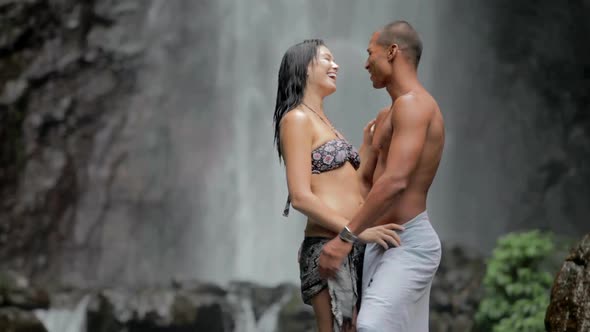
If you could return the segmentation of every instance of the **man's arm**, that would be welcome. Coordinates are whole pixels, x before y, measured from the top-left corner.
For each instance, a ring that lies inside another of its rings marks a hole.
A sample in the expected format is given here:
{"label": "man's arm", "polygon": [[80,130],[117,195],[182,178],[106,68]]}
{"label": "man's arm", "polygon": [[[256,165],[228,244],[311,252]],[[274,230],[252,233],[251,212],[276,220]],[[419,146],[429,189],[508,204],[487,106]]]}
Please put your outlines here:
{"label": "man's arm", "polygon": [[401,97],[395,103],[391,115],[391,121],[394,129],[391,139],[385,171],[374,184],[359,212],[354,217],[348,227],[355,234],[359,234],[376,223],[387,211],[389,207],[399,194],[405,190],[408,184],[409,178],[416,168],[420,158],[426,139],[427,131],[432,113],[415,97],[410,95]]}
{"label": "man's arm", "polygon": [[372,187],[372,181],[373,173],[375,169],[378,157],[378,152],[374,150],[374,148],[369,146],[367,147],[363,146],[359,151],[359,153],[361,160],[361,167],[357,170],[357,174],[359,178],[361,196],[365,199]]}
{"label": "man's arm", "polygon": [[[366,229],[373,226],[387,211],[388,207],[407,186],[410,177],[417,165],[426,140],[427,131],[432,113],[426,109],[414,96],[405,96],[398,99],[395,104],[390,118],[394,129],[391,139],[386,164],[386,168],[380,178],[374,184],[359,212],[355,215],[348,227],[353,234],[360,234]],[[329,278],[334,276],[340,267],[345,256],[350,252],[352,245],[343,241],[339,238],[335,238],[324,245],[319,258],[319,273],[322,278]]]}
{"label": "man's arm", "polygon": [[378,158],[378,152],[372,145],[372,136],[373,134],[371,130],[374,123],[374,119],[365,127],[364,132],[365,139],[359,150],[359,154],[361,162],[360,168],[356,171],[359,179],[361,195],[364,199],[371,189],[373,180],[373,174],[375,170]]}
{"label": "man's arm", "polygon": [[376,118],[376,119],[370,121],[365,127],[363,131],[363,143],[359,151],[361,161],[361,165],[357,173],[359,177],[361,195],[365,200],[373,185],[373,176],[377,164],[379,152],[373,143],[373,140],[375,128],[378,122],[382,122],[389,112],[391,105],[380,110]]}

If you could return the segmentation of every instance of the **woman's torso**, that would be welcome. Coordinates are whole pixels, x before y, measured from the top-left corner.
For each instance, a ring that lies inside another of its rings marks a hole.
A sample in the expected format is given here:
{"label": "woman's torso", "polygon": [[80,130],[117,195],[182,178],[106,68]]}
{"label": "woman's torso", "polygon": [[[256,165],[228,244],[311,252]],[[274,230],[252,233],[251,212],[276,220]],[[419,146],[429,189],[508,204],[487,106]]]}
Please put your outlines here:
{"label": "woman's torso", "polygon": [[[343,217],[350,220],[358,210],[364,201],[360,193],[360,188],[356,172],[349,162],[339,168],[319,174],[313,174],[311,181],[311,191],[327,206]],[[336,234],[322,227],[309,218],[305,230],[305,236],[319,236],[334,237]]]}
{"label": "woman's torso", "polygon": [[[355,169],[354,160],[345,161],[340,167],[325,170],[318,174],[314,171],[311,177],[311,190],[322,202],[341,216],[347,219],[351,219],[363,203],[364,201],[360,193],[360,183]],[[312,159],[313,161],[313,154],[318,152],[318,148],[325,147],[326,143],[330,144],[332,140],[340,140],[344,144],[349,144],[340,133],[334,132],[318,119],[308,112],[312,120],[314,136],[313,142]],[[305,230],[305,236],[316,236],[335,237],[335,233],[321,226],[309,218]],[[318,169],[313,164],[311,168]]]}

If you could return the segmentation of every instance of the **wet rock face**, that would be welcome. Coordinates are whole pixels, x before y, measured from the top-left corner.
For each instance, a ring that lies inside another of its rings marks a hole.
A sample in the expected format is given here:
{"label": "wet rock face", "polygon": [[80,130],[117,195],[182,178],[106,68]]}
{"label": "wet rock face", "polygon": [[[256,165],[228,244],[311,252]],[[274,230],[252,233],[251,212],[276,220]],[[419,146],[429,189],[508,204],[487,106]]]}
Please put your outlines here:
{"label": "wet rock face", "polygon": [[[240,330],[267,331],[270,326],[277,331],[296,332],[314,330],[316,323],[312,307],[302,303],[299,286],[283,285],[276,287],[266,287],[244,282],[235,282],[224,288],[203,284],[178,283],[175,288],[143,290],[138,292],[122,291],[102,291],[97,302],[90,306],[89,315],[99,323],[88,326],[116,326],[134,331],[165,331],[172,326],[180,329],[195,326],[203,327],[203,331],[227,331]],[[469,256],[462,248],[444,248],[442,261],[433,283],[431,294],[430,330],[434,332],[469,331],[474,327],[473,319],[482,295],[481,284],[485,271],[485,265],[482,258]],[[120,331],[106,328],[88,332]]]}
{"label": "wet rock face", "polygon": [[0,331],[9,332],[47,332],[45,328],[32,311],[35,309],[45,309],[49,307],[49,295],[46,291],[31,284],[27,278],[19,274],[12,271],[0,271]]}
{"label": "wet rock face", "polygon": [[[277,326],[287,327],[283,331],[303,331],[308,329],[293,329],[293,327],[310,326],[315,322],[313,315],[302,316],[293,313],[300,312],[303,304],[298,296],[298,289],[291,285],[282,285],[275,287],[267,287],[245,282],[235,282],[224,288],[211,284],[192,281],[175,282],[170,285],[121,288],[88,289],[58,288],[51,290],[51,302],[48,292],[32,284],[26,277],[11,271],[0,271],[0,332],[46,332],[44,325],[59,329],[70,323],[62,321],[66,316],[72,324],[86,320],[86,332],[186,332],[201,331],[222,332],[245,331],[274,331]],[[304,317],[308,321],[300,321]]]}
{"label": "wet rock face", "polygon": [[45,290],[31,285],[28,279],[23,276],[12,271],[0,271],[0,306],[10,306],[28,310],[39,309],[45,309],[49,307],[49,293]]}
{"label": "wet rock face", "polygon": [[86,168],[95,145],[93,137],[110,126],[105,125],[105,120],[117,113],[120,103],[126,100],[134,81],[133,58],[137,53],[132,54],[122,45],[110,42],[112,35],[105,32],[118,18],[116,10],[124,3],[128,5],[131,1],[123,1],[116,6],[104,5],[109,1],[49,0],[36,0],[18,1],[5,0],[0,2],[0,96],[0,195],[0,257],[3,263],[32,274],[46,269],[64,244],[64,239],[71,238],[77,198],[85,186]]}
{"label": "wet rock face", "polygon": [[32,312],[12,307],[4,307],[0,309],[0,331],[9,332],[48,332],[41,322],[38,320]]}
{"label": "wet rock face", "polygon": [[545,320],[545,324],[547,331],[558,332],[563,332],[586,331],[590,330],[590,233],[583,238],[583,239],[570,253],[563,264],[561,269],[556,278],[552,287],[550,304],[547,310]]}
{"label": "wet rock face", "polygon": [[[243,331],[275,331],[296,332],[314,330],[316,323],[312,307],[302,303],[299,286],[285,284],[274,287],[267,287],[247,282],[234,282],[225,287],[220,287],[213,284],[193,281],[175,281],[171,285],[103,288],[97,289],[55,288],[50,293],[36,286],[23,276],[11,271],[1,271],[0,276],[0,331],[45,331],[39,319],[45,322],[51,321],[52,310],[75,312],[86,316],[87,332],[162,332],[203,331],[220,332]],[[444,249],[442,262],[434,281],[431,296],[430,330],[434,332],[467,331],[473,328],[473,317],[481,296],[480,285],[484,270],[483,260],[476,257],[469,257],[461,248]],[[33,310],[41,310],[41,314],[34,315]],[[20,330],[21,326],[31,330]]]}
{"label": "wet rock face", "polygon": [[[588,204],[590,172],[587,162],[590,156],[590,122],[589,111],[590,99],[588,73],[590,69],[590,46],[585,42],[590,26],[586,18],[590,12],[590,2],[583,0],[570,1],[567,5],[547,0],[525,3],[518,3],[505,0],[498,0],[484,4],[486,16],[493,18],[490,28],[489,41],[500,63],[497,78],[498,95],[521,107],[523,119],[532,124],[529,128],[544,135],[534,135],[535,142],[530,142],[528,149],[542,156],[536,163],[535,169],[528,174],[527,190],[523,194],[525,203],[515,215],[520,227],[530,227],[534,219],[535,226],[576,237],[588,231],[587,220],[590,209]],[[516,95],[512,93],[517,81],[524,83],[534,94]],[[539,107],[525,107],[527,100],[539,99]],[[547,40],[553,40],[554,47],[546,47]],[[503,112],[514,112],[508,107]]]}
{"label": "wet rock face", "polygon": [[440,265],[432,285],[430,303],[430,331],[435,332],[470,331],[475,325],[474,318],[483,294],[481,285],[485,272],[485,265],[483,259],[478,257],[471,257],[462,249],[458,247],[450,248],[443,247],[443,253]]}
{"label": "wet rock face", "polygon": [[172,287],[158,287],[133,290],[111,289],[99,291],[90,295],[92,298],[87,309],[88,325],[88,332],[118,332],[127,331],[140,332],[205,331],[220,332],[243,331],[274,331],[278,325],[280,331],[303,331],[307,329],[296,329],[303,326],[312,327],[315,320],[313,315],[302,316],[291,314],[300,310],[303,304],[297,296],[298,291],[294,286],[286,285],[275,287],[266,287],[244,282],[230,284],[226,289],[209,284],[189,282],[178,284]]}
{"label": "wet rock face", "polygon": [[98,293],[93,300],[88,310],[88,332],[130,331],[221,331],[233,331],[234,322],[233,309],[226,296],[228,294],[223,290],[214,286],[200,285],[196,287],[185,287],[181,289],[163,288],[144,289],[139,291],[117,290],[105,290]]}

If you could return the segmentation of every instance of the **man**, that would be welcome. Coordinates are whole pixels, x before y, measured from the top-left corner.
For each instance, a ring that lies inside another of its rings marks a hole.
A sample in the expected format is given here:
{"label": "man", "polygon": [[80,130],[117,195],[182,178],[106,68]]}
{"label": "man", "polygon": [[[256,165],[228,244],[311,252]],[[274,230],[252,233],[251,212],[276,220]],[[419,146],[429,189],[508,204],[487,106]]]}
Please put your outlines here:
{"label": "man", "polygon": [[320,273],[325,279],[333,276],[350,250],[357,234],[369,227],[391,223],[403,225],[404,229],[400,234],[401,243],[391,243],[395,246],[385,251],[380,245],[369,244],[366,249],[363,273],[363,292],[357,324],[358,332],[381,331],[409,332],[414,331],[428,331],[428,314],[430,287],[441,258],[441,250],[439,238],[431,225],[426,210],[427,194],[435,176],[442,154],[444,142],[444,125],[442,115],[436,102],[420,83],[417,76],[417,70],[422,50],[422,44],[416,31],[406,21],[397,21],[387,25],[373,34],[367,50],[369,54],[365,67],[369,71],[374,88],[385,88],[392,99],[392,105],[379,113],[376,120],[372,144],[374,159],[364,161],[374,164],[373,178],[366,180],[371,186],[363,206],[350,223],[339,235],[324,246],[320,258]]}

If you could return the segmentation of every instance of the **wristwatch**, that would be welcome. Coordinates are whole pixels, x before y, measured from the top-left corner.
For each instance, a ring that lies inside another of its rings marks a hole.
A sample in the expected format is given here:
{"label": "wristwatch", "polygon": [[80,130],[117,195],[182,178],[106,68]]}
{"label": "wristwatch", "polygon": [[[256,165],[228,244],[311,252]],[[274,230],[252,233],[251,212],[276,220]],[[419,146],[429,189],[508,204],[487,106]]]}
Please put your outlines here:
{"label": "wristwatch", "polygon": [[348,243],[354,243],[358,241],[358,237],[352,233],[348,227],[346,225],[339,234],[340,239]]}

